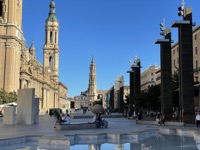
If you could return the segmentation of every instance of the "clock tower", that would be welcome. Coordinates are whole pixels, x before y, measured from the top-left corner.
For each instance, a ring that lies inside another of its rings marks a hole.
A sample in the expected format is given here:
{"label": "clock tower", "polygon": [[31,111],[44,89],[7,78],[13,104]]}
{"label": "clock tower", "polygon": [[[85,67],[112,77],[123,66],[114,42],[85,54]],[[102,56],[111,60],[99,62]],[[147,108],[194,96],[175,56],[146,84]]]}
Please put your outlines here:
{"label": "clock tower", "polygon": [[4,89],[9,92],[16,91],[16,93],[19,87],[20,66],[20,60],[21,50],[26,47],[25,46],[25,42],[23,38],[22,25],[22,0],[0,0],[0,88]]}
{"label": "clock tower", "polygon": [[49,74],[54,81],[58,82],[59,78],[59,72],[58,74],[59,64],[59,53],[58,40],[58,36],[59,24],[56,15],[56,8],[54,0],[51,0],[49,7],[50,7],[49,15],[47,19],[46,18],[45,29],[45,44],[43,50],[44,72],[45,74]]}

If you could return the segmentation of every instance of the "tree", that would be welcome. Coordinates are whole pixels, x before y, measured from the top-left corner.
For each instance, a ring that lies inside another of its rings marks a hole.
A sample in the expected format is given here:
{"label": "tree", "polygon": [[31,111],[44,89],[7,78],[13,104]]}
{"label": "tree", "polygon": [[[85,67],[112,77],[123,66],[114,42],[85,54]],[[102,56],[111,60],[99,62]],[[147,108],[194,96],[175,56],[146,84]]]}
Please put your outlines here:
{"label": "tree", "polygon": [[172,76],[172,89],[173,91],[178,89],[179,87],[179,77],[178,72],[174,72],[174,74]]}
{"label": "tree", "polygon": [[9,92],[9,93],[4,90],[6,89],[1,89],[0,92],[0,104],[11,103],[12,102],[16,102],[17,100],[17,96],[16,92]]}
{"label": "tree", "polygon": [[139,95],[135,96],[134,101],[135,106],[137,110],[144,109],[149,109],[147,110],[155,109],[153,110],[159,109],[161,104],[160,99],[160,85],[152,85],[151,87],[150,85],[146,91],[141,91],[141,93]]}
{"label": "tree", "polygon": [[161,94],[161,90],[160,85],[151,85],[153,86],[149,86],[148,89],[148,94],[149,104],[149,108],[151,109],[153,108],[155,110],[159,110],[161,106],[161,102],[160,98]]}

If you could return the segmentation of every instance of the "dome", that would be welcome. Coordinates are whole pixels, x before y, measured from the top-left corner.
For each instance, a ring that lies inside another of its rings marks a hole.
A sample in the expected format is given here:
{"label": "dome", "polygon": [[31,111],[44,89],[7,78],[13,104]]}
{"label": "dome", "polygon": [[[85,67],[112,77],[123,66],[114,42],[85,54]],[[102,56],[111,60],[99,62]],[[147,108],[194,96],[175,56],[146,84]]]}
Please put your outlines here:
{"label": "dome", "polygon": [[34,46],[34,43],[32,41],[31,48],[30,46],[29,51],[33,51],[34,50],[35,51],[36,50]]}

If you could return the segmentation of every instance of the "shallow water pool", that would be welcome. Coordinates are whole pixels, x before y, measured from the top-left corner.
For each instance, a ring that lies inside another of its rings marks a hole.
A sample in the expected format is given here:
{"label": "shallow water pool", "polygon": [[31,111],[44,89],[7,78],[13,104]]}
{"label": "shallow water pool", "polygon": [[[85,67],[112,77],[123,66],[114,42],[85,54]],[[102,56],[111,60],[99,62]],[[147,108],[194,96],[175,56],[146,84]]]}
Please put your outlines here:
{"label": "shallow water pool", "polygon": [[129,139],[124,139],[117,142],[107,143],[103,140],[104,141],[100,140],[94,141],[94,142],[90,140],[90,141],[81,142],[81,145],[76,143],[80,143],[80,141],[74,141],[74,145],[67,146],[56,144],[58,145],[39,144],[38,142],[32,143],[17,144],[13,145],[9,145],[4,147],[0,147],[1,150],[51,150],[101,150],[200,150],[200,143],[196,143],[194,139],[190,137],[186,137],[174,135],[159,135],[157,136],[142,140],[138,142],[131,143]]}

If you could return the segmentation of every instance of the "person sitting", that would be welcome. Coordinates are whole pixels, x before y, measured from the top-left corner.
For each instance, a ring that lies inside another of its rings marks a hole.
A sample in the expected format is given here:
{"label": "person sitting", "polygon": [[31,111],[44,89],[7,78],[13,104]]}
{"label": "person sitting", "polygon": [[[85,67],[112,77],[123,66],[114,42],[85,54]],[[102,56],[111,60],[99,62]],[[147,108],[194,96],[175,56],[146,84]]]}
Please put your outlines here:
{"label": "person sitting", "polygon": [[61,115],[57,115],[56,118],[56,120],[57,118],[56,123],[61,123],[59,124],[63,123],[62,116]]}
{"label": "person sitting", "polygon": [[161,124],[159,123],[160,121],[160,116],[158,114],[156,117],[156,124]]}
{"label": "person sitting", "polygon": [[162,125],[164,125],[165,121],[165,117],[162,113],[160,116],[159,124]]}
{"label": "person sitting", "polygon": [[96,119],[97,127],[103,128],[102,127],[104,126],[103,121],[102,117],[101,119],[102,112],[100,112],[97,117]]}
{"label": "person sitting", "polygon": [[93,118],[91,123],[95,123],[98,116],[98,114],[95,114]]}
{"label": "person sitting", "polygon": [[71,119],[69,114],[68,113],[64,120],[64,124],[70,124],[71,123]]}

